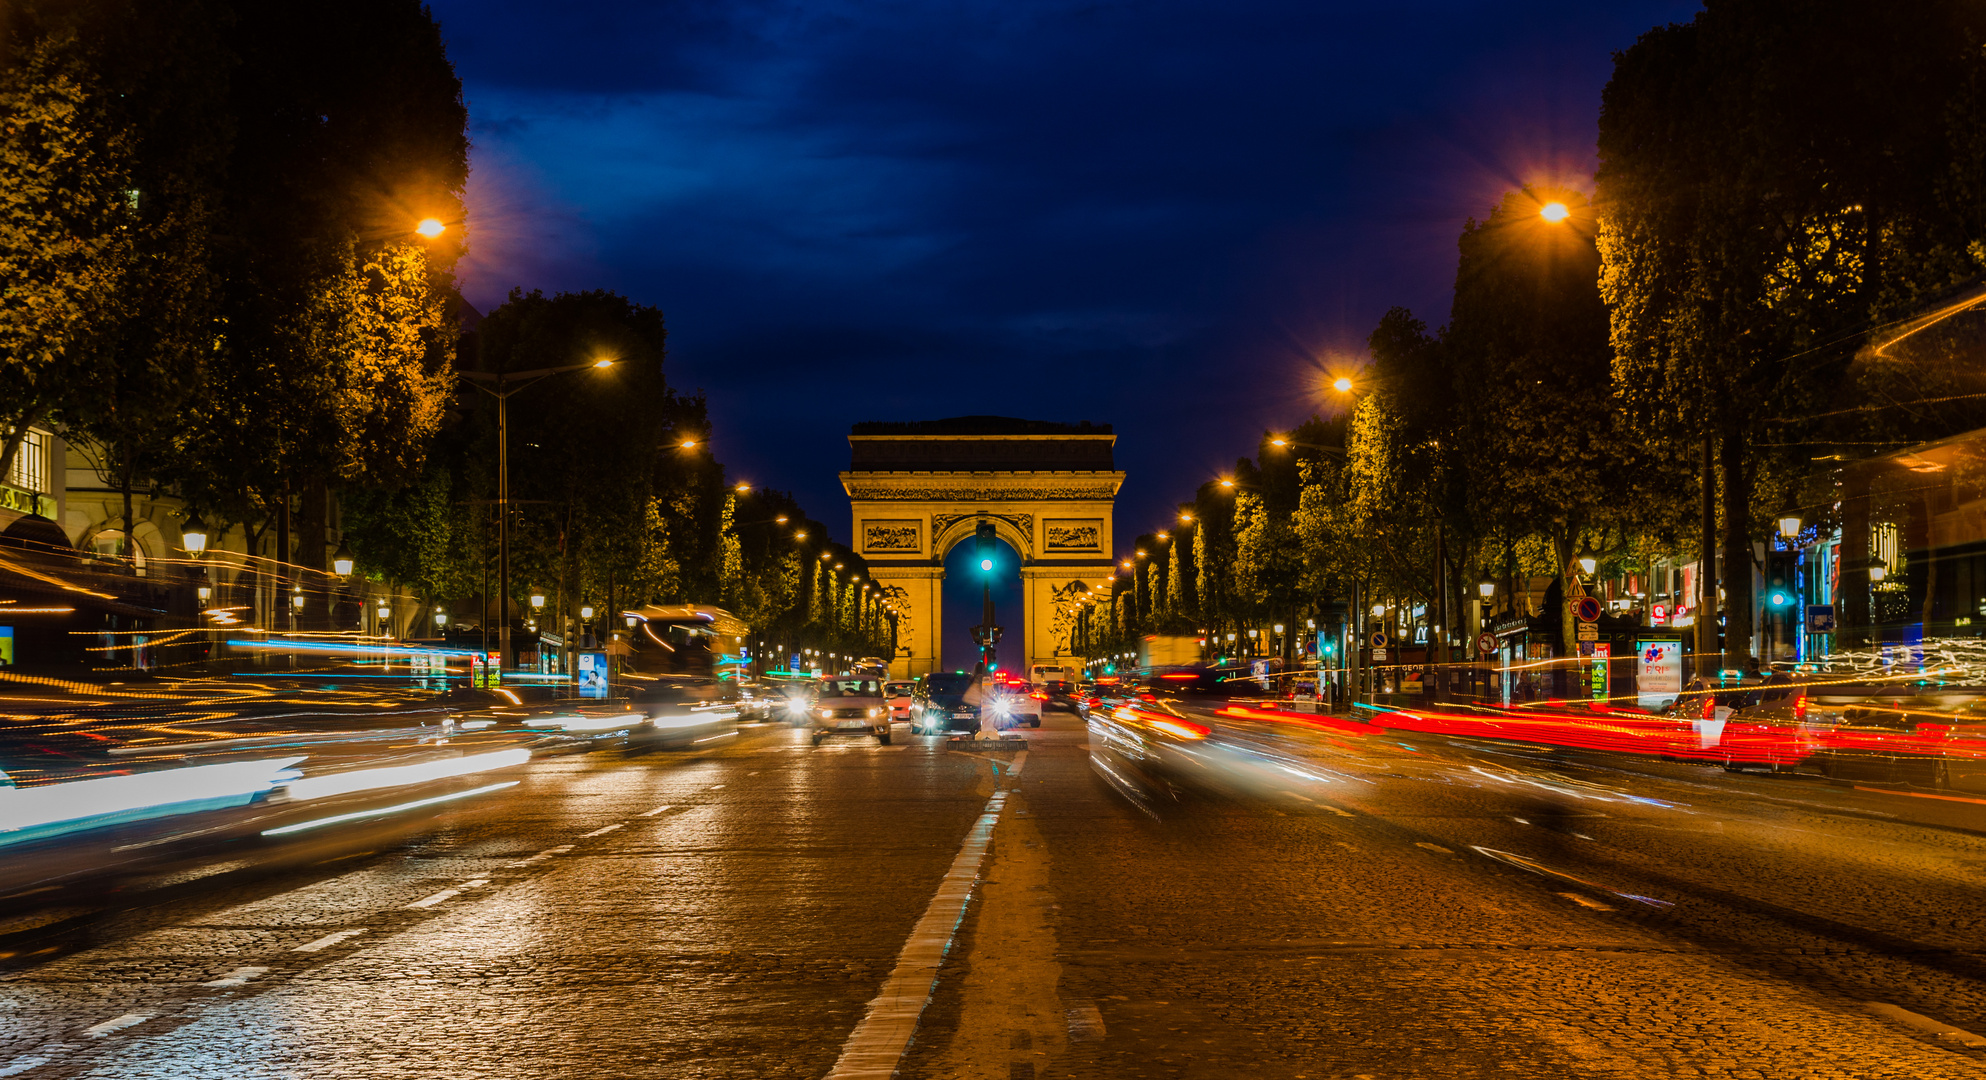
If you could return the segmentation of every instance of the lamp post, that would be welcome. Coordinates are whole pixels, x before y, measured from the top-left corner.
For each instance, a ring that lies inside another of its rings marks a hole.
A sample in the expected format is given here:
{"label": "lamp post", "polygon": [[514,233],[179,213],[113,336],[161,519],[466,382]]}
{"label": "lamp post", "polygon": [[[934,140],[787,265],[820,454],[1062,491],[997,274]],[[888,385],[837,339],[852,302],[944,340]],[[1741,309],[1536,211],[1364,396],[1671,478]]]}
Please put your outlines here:
{"label": "lamp post", "polygon": [[511,649],[511,625],[509,616],[508,535],[509,515],[507,441],[507,402],[511,396],[551,375],[588,369],[603,369],[613,366],[616,361],[604,358],[584,363],[514,372],[461,372],[462,376],[479,389],[494,396],[498,406],[499,466],[498,472],[499,546],[499,668],[512,666],[514,660]]}

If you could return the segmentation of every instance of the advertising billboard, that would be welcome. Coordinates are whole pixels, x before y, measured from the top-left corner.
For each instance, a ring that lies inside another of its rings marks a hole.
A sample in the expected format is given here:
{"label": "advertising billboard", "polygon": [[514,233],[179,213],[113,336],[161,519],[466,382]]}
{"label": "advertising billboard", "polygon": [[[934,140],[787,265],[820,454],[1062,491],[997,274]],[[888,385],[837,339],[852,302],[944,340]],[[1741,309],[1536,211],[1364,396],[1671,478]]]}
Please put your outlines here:
{"label": "advertising billboard", "polygon": [[1642,640],[1637,643],[1636,672],[1637,704],[1644,708],[1658,709],[1672,702],[1681,693],[1683,682],[1683,645],[1678,639]]}

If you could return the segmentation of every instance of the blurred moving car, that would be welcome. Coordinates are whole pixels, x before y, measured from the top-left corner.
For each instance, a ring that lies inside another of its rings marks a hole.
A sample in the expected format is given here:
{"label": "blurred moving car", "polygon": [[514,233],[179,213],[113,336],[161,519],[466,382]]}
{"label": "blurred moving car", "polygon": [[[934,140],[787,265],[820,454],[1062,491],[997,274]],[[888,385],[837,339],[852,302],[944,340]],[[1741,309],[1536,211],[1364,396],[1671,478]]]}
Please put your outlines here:
{"label": "blurred moving car", "polygon": [[1079,712],[1080,696],[1075,683],[1067,679],[1055,678],[1040,683],[1040,689],[1046,695],[1045,708],[1060,708],[1067,711]]}
{"label": "blurred moving car", "polygon": [[943,734],[950,731],[975,732],[980,727],[979,707],[965,699],[973,684],[973,676],[963,672],[937,672],[920,677],[912,692],[911,721],[913,734]]}
{"label": "blurred moving car", "polygon": [[909,681],[895,681],[886,684],[885,694],[889,702],[890,717],[894,721],[909,721],[911,717],[912,698],[916,683]]}
{"label": "blurred moving car", "polygon": [[874,677],[839,676],[820,679],[814,695],[812,742],[817,746],[830,735],[851,735],[874,736],[881,745],[890,745],[891,737],[889,708],[882,679]]}

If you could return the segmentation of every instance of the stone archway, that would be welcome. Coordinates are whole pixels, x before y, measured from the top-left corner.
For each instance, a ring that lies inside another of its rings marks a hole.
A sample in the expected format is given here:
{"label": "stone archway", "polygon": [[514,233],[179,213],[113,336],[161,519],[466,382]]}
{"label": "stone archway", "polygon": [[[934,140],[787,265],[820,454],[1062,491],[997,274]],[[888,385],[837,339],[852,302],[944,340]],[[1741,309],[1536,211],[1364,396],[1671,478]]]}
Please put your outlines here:
{"label": "stone archway", "polygon": [[840,476],[851,502],[853,547],[867,559],[871,574],[897,602],[899,650],[890,667],[893,677],[915,677],[936,669],[941,660],[944,557],[955,545],[973,537],[982,519],[1020,556],[1023,601],[1018,642],[1010,630],[1001,647],[1003,662],[1023,661],[1026,665],[1068,663],[1071,620],[1065,617],[1081,588],[1106,588],[1113,566],[1114,499],[1125,476],[1114,468],[1114,435],[1108,425],[1064,424],[999,417],[963,417],[927,422],[857,424],[850,433],[851,467]]}

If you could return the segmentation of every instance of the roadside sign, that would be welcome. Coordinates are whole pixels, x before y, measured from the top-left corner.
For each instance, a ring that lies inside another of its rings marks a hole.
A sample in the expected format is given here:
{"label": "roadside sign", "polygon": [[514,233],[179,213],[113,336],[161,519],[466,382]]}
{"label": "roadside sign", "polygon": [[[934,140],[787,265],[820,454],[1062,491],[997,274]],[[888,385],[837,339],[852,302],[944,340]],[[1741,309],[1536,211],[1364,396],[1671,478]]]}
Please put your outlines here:
{"label": "roadside sign", "polygon": [[1596,644],[1591,647],[1592,662],[1590,687],[1592,699],[1603,700],[1609,697],[1609,672],[1612,647],[1608,644]]}
{"label": "roadside sign", "polygon": [[1595,623],[1600,618],[1602,611],[1601,601],[1597,597],[1589,596],[1583,596],[1574,601],[1574,614],[1581,623]]}
{"label": "roadside sign", "polygon": [[1493,654],[1497,648],[1498,640],[1495,634],[1489,631],[1483,631],[1476,640],[1476,647],[1478,652],[1486,655]]}
{"label": "roadside sign", "polygon": [[1376,649],[1381,649],[1385,648],[1388,642],[1388,636],[1384,630],[1376,630],[1371,633],[1370,642],[1371,646]]}
{"label": "roadside sign", "polygon": [[1807,606],[1807,632],[1811,634],[1830,634],[1835,632],[1835,617],[1833,604],[1813,604]]}
{"label": "roadside sign", "polygon": [[1580,622],[1576,628],[1576,641],[1597,641],[1599,637],[1597,624],[1593,622]]}

